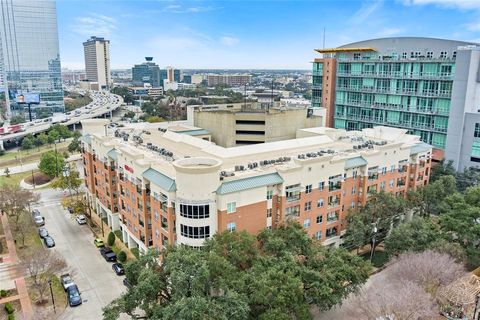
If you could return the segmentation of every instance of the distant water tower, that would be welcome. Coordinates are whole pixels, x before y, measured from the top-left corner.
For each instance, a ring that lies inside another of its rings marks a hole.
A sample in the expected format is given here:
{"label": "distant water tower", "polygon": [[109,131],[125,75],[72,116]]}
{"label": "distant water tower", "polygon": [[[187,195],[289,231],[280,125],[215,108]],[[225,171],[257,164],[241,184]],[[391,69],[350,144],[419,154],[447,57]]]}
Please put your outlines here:
{"label": "distant water tower", "polygon": [[151,62],[153,59],[153,57],[145,57],[145,59],[147,62]]}

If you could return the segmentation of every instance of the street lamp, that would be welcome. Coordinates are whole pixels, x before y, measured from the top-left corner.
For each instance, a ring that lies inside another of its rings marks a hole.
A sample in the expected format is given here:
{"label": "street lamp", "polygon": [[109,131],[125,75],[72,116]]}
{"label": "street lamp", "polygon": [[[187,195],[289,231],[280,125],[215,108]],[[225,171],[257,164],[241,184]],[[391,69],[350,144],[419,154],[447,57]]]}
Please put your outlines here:
{"label": "street lamp", "polygon": [[62,171],[63,171],[63,175],[67,182],[70,197],[72,197],[72,195],[70,183],[70,178],[69,180],[70,174],[70,168],[68,164],[65,164],[65,165]]}
{"label": "street lamp", "polygon": [[56,313],[56,309],[54,297],[52,287],[52,281],[50,278],[48,281],[50,289],[52,301],[53,305],[54,313]]}

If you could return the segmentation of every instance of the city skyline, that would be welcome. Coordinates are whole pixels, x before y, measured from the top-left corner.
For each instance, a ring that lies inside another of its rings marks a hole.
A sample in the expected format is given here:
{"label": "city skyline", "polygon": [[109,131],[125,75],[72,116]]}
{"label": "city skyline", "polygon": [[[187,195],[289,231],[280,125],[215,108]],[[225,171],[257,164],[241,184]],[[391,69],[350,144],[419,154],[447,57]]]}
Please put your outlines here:
{"label": "city skyline", "polygon": [[84,69],[82,43],[92,36],[106,37],[111,41],[111,69],[131,68],[134,64],[141,63],[146,55],[153,56],[161,68],[170,65],[181,68],[296,69],[310,69],[310,63],[316,55],[313,49],[322,47],[324,26],[326,30],[325,47],[332,47],[366,39],[397,36],[413,36],[442,38],[480,42],[480,2],[471,0],[457,1],[452,0],[344,1],[250,1],[246,2],[236,1],[112,1],[61,1],[57,3],[62,68]]}

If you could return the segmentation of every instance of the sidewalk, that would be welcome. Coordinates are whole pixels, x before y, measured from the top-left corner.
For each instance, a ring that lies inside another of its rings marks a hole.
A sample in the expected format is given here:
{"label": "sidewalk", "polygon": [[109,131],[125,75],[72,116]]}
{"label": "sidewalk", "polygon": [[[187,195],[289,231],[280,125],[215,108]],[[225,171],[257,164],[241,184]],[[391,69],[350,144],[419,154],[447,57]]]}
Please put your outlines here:
{"label": "sidewalk", "polygon": [[[36,162],[30,163],[29,163],[19,166],[9,167],[9,173],[10,175],[18,173],[27,172],[29,171],[38,169],[39,161]],[[81,159],[81,155],[80,154],[76,154],[69,157],[66,161],[69,162],[76,161]],[[1,176],[5,175],[4,170],[0,170],[0,176]]]}
{"label": "sidewalk", "polygon": [[[34,315],[32,305],[28,294],[24,276],[24,272],[20,269],[18,256],[16,250],[14,241],[6,215],[2,213],[1,219],[8,250],[8,254],[0,264],[0,281],[2,289],[11,289],[16,287],[18,293],[16,296],[5,298],[9,301],[16,300],[20,300],[21,307],[24,319],[29,320],[34,320]],[[12,298],[16,297],[16,299]],[[13,280],[13,287],[12,283]]]}

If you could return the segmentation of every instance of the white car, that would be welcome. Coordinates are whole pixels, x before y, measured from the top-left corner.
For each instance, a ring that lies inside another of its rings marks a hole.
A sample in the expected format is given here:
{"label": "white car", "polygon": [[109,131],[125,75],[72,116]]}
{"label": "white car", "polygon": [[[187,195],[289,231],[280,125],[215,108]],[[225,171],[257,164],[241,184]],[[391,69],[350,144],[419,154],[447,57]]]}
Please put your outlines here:
{"label": "white car", "polygon": [[40,216],[35,216],[34,219],[34,221],[37,227],[43,226],[45,225],[45,221],[44,217]]}
{"label": "white car", "polygon": [[80,225],[86,224],[87,222],[86,217],[83,215],[77,215],[76,218],[77,223]]}

